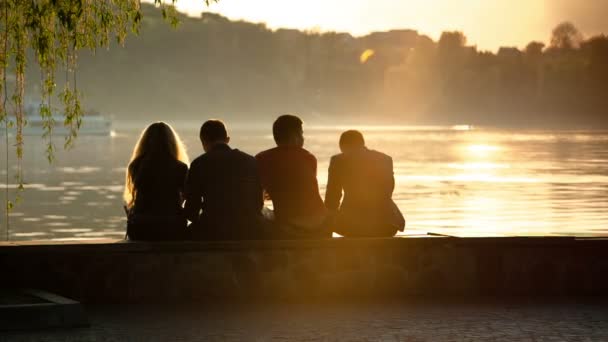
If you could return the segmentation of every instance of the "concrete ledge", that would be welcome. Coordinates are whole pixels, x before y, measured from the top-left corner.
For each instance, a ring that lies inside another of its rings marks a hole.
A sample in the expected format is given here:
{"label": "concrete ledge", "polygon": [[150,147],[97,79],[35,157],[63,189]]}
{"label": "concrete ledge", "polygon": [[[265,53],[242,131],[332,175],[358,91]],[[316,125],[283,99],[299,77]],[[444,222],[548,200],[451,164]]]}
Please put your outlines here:
{"label": "concrete ledge", "polygon": [[603,295],[608,293],[608,240],[566,238],[403,238],[381,239],[338,239],[299,241],[185,242],[160,243],[130,242],[108,240],[85,243],[15,242],[0,244],[0,266],[8,277],[6,285],[17,287],[37,287],[85,302],[125,302],[180,301],[237,298],[291,298],[355,296],[468,295]]}
{"label": "concrete ledge", "polygon": [[31,289],[13,290],[0,290],[0,297],[4,300],[0,300],[0,331],[7,330],[24,330],[57,328],[80,327],[88,326],[88,320],[83,308],[80,303],[48,292]]}

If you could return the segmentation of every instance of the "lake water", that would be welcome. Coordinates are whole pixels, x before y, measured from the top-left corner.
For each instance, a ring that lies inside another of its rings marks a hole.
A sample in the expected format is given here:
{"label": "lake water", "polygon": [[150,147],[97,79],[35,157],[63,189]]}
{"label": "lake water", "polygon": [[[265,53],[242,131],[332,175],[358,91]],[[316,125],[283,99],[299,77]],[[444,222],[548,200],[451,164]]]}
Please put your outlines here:
{"label": "lake water", "polygon": [[[394,160],[396,185],[394,198],[408,220],[405,235],[417,235],[429,232],[460,236],[490,236],[553,235],[608,236],[608,131],[535,131],[452,128],[446,127],[396,127],[361,127],[369,147],[390,154]],[[26,189],[21,195],[22,200],[10,214],[10,236],[11,240],[120,238],[124,236],[125,219],[121,200],[125,168],[139,132],[135,130],[118,128],[111,137],[80,137],[71,152],[58,151],[56,163],[49,165],[44,155],[44,143],[38,136],[27,137],[24,162]],[[305,127],[306,148],[317,156],[320,191],[324,196],[329,157],[338,152],[338,138],[343,127]],[[230,131],[232,146],[253,154],[274,145],[269,129],[237,128]],[[187,146],[191,160],[202,152],[198,137],[198,125],[184,125],[178,129]],[[1,240],[5,238],[6,226],[3,212],[0,225]],[[2,155],[0,172],[4,181],[6,160]],[[8,161],[13,175],[15,162],[12,155]],[[62,139],[57,139],[58,147],[62,146]]]}

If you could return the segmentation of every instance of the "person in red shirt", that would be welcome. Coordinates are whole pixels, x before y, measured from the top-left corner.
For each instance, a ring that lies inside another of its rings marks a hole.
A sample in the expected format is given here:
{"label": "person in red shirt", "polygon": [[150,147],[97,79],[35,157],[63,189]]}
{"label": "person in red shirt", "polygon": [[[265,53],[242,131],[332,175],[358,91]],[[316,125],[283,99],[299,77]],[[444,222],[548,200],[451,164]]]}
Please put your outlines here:
{"label": "person in red shirt", "polygon": [[273,135],[277,147],[261,152],[256,156],[261,183],[266,194],[272,201],[274,208],[274,213],[265,216],[274,222],[272,236],[283,238],[315,238],[332,236],[325,224],[327,214],[325,206],[319,193],[317,178],[317,159],[304,148],[303,123],[301,119],[293,115],[283,115],[276,119],[273,125]]}

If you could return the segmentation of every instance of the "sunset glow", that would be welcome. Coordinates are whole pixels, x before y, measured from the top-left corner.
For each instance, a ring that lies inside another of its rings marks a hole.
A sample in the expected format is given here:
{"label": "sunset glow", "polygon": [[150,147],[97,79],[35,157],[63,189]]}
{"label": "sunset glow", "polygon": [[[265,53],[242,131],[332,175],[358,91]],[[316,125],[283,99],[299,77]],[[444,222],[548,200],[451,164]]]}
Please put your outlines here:
{"label": "sunset glow", "polygon": [[223,0],[207,8],[202,0],[179,0],[177,4],[178,9],[192,16],[199,16],[202,11],[216,12],[230,18],[265,23],[272,28],[318,29],[324,31],[340,31],[349,32],[355,35],[363,35],[370,32],[400,28],[414,29],[436,40],[444,30],[461,30],[467,35],[469,43],[483,49],[495,50],[500,46],[524,46],[531,40],[547,41],[554,26],[564,20],[573,20],[587,36],[608,30],[608,23],[601,19],[602,10],[607,4],[601,1],[585,0],[585,6],[574,6],[577,2],[562,0],[501,0],[491,1],[469,0],[456,1],[442,0],[382,0],[372,1],[360,0],[308,1],[250,0]]}

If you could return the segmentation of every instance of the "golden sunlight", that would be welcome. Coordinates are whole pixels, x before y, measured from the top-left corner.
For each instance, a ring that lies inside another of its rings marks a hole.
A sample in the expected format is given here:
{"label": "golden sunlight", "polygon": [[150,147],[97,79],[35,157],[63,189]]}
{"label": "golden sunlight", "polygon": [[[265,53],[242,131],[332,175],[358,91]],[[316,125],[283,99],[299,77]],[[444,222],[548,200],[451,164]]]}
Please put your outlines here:
{"label": "golden sunlight", "polygon": [[[454,1],[444,0],[379,0],[375,1],[359,0],[334,0],[330,1],[314,0],[306,1],[252,0],[222,0],[207,7],[202,0],[180,0],[176,3],[178,9],[192,16],[198,16],[204,11],[211,11],[225,16],[231,19],[266,23],[271,28],[319,29],[323,31],[333,31],[348,32],[354,35],[364,35],[374,31],[380,31],[400,28],[414,29],[437,40],[443,31],[454,30],[464,31],[469,43],[481,49],[496,50],[500,45],[523,47],[532,40],[547,41],[552,28],[561,20],[572,14],[567,11],[569,6],[563,5],[563,1],[547,0],[530,1],[526,0],[499,0],[491,1],[469,0]],[[597,10],[597,6],[588,8],[589,15],[593,15],[593,7]]]}
{"label": "golden sunlight", "polygon": [[466,131],[473,130],[474,128],[474,126],[470,125],[453,125],[451,128],[451,130],[460,131]]}
{"label": "golden sunlight", "polygon": [[371,49],[366,49],[360,56],[360,62],[361,64],[365,64],[375,53],[375,51]]}
{"label": "golden sunlight", "polygon": [[472,157],[485,158],[492,154],[493,153],[498,151],[501,150],[501,147],[493,145],[481,144],[474,144],[466,146],[466,151],[468,155]]}

